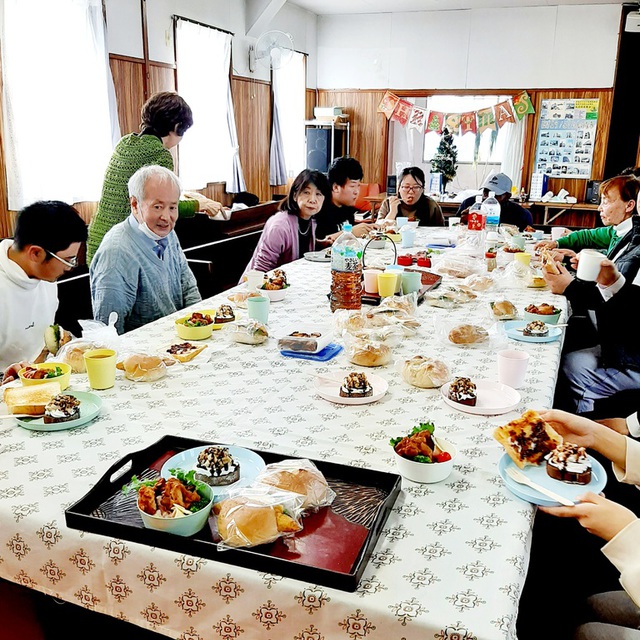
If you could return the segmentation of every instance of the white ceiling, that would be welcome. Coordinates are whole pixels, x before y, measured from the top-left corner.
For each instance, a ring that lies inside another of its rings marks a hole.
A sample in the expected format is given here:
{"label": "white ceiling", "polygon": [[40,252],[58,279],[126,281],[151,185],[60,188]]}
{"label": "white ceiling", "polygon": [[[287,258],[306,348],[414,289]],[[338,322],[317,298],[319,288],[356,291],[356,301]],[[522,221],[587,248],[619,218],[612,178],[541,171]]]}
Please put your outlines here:
{"label": "white ceiling", "polygon": [[394,13],[424,11],[504,8],[540,6],[581,5],[623,4],[623,0],[288,0],[289,3],[306,9],[318,15],[381,13]]}

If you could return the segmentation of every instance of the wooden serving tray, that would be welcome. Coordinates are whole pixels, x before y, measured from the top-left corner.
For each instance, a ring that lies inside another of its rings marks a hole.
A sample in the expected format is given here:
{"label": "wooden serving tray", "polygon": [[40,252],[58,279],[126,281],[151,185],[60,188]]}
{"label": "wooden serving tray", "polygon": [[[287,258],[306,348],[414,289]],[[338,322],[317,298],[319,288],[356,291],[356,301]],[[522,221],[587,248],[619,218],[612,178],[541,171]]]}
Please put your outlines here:
{"label": "wooden serving tray", "polygon": [[[207,447],[214,443],[174,436],[165,436],[147,448],[127,455],[111,467],[88,493],[65,511],[65,520],[68,527],[132,541],[265,572],[272,573],[350,592],[355,591],[400,489],[400,475],[348,466],[324,461],[312,460],[337,494],[333,504],[303,518],[304,529],[293,537],[304,544],[287,545],[280,539],[273,543],[251,548],[219,551],[216,542],[215,516],[209,517],[209,525],[197,534],[188,538],[145,528],[137,510],[135,493],[123,494],[121,488],[134,475],[145,478],[157,476],[164,462],[180,451],[200,446]],[[294,457],[268,452],[256,451],[267,464]]]}

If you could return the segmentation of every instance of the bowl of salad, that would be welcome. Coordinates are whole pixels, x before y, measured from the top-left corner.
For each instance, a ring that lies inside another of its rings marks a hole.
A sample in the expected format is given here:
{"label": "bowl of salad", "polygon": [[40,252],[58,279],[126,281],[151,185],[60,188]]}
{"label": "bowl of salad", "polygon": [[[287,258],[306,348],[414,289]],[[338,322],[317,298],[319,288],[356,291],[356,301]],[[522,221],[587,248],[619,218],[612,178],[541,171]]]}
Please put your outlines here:
{"label": "bowl of salad", "polygon": [[211,511],[214,497],[213,489],[210,485],[195,479],[195,469],[185,473],[182,469],[170,469],[171,476],[167,479],[161,477],[150,480],[140,480],[135,476],[122,490],[126,494],[134,489],[137,493],[137,508],[145,527],[182,536],[192,536],[204,527]]}
{"label": "bowl of salad", "polygon": [[435,426],[430,422],[426,422],[414,427],[408,435],[390,439],[390,445],[394,448],[396,463],[399,473],[405,478],[414,482],[423,483],[432,483],[439,482],[447,478],[452,472],[457,450],[454,444],[442,437],[434,437]]}
{"label": "bowl of salad", "polygon": [[215,325],[216,309],[211,310],[204,310],[192,313],[190,316],[185,316],[180,318],[175,321],[175,325],[178,336],[185,340],[204,340],[210,338],[213,331],[222,327],[222,324]]}
{"label": "bowl of salad", "polygon": [[44,363],[32,364],[27,366],[19,371],[19,378],[24,386],[29,386],[41,384],[46,382],[59,381],[62,391],[69,387],[70,383],[71,365],[60,362],[46,362]]}

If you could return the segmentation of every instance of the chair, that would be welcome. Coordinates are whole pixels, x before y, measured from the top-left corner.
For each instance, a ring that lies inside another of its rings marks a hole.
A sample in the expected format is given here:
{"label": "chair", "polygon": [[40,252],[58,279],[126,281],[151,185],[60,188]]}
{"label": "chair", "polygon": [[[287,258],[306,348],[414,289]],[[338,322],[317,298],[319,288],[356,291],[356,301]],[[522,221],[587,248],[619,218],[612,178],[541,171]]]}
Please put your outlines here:
{"label": "chair", "polygon": [[376,183],[362,183],[360,186],[360,191],[355,204],[356,209],[362,212],[367,212],[372,210],[372,203],[367,201],[365,198],[371,196],[376,196],[380,194],[380,185]]}

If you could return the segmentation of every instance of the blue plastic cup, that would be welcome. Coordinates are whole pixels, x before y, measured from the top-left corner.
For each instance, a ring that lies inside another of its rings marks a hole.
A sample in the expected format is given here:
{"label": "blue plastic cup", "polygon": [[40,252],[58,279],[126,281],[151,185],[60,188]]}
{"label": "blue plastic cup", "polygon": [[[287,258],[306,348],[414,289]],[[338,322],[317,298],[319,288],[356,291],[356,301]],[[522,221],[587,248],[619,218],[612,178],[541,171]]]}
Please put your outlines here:
{"label": "blue plastic cup", "polygon": [[255,297],[250,297],[246,300],[248,315],[249,318],[256,320],[264,324],[268,323],[269,308],[270,302],[269,298],[264,296],[253,296]]}
{"label": "blue plastic cup", "polygon": [[409,217],[396,217],[396,225],[398,230],[399,230],[409,221]]}

